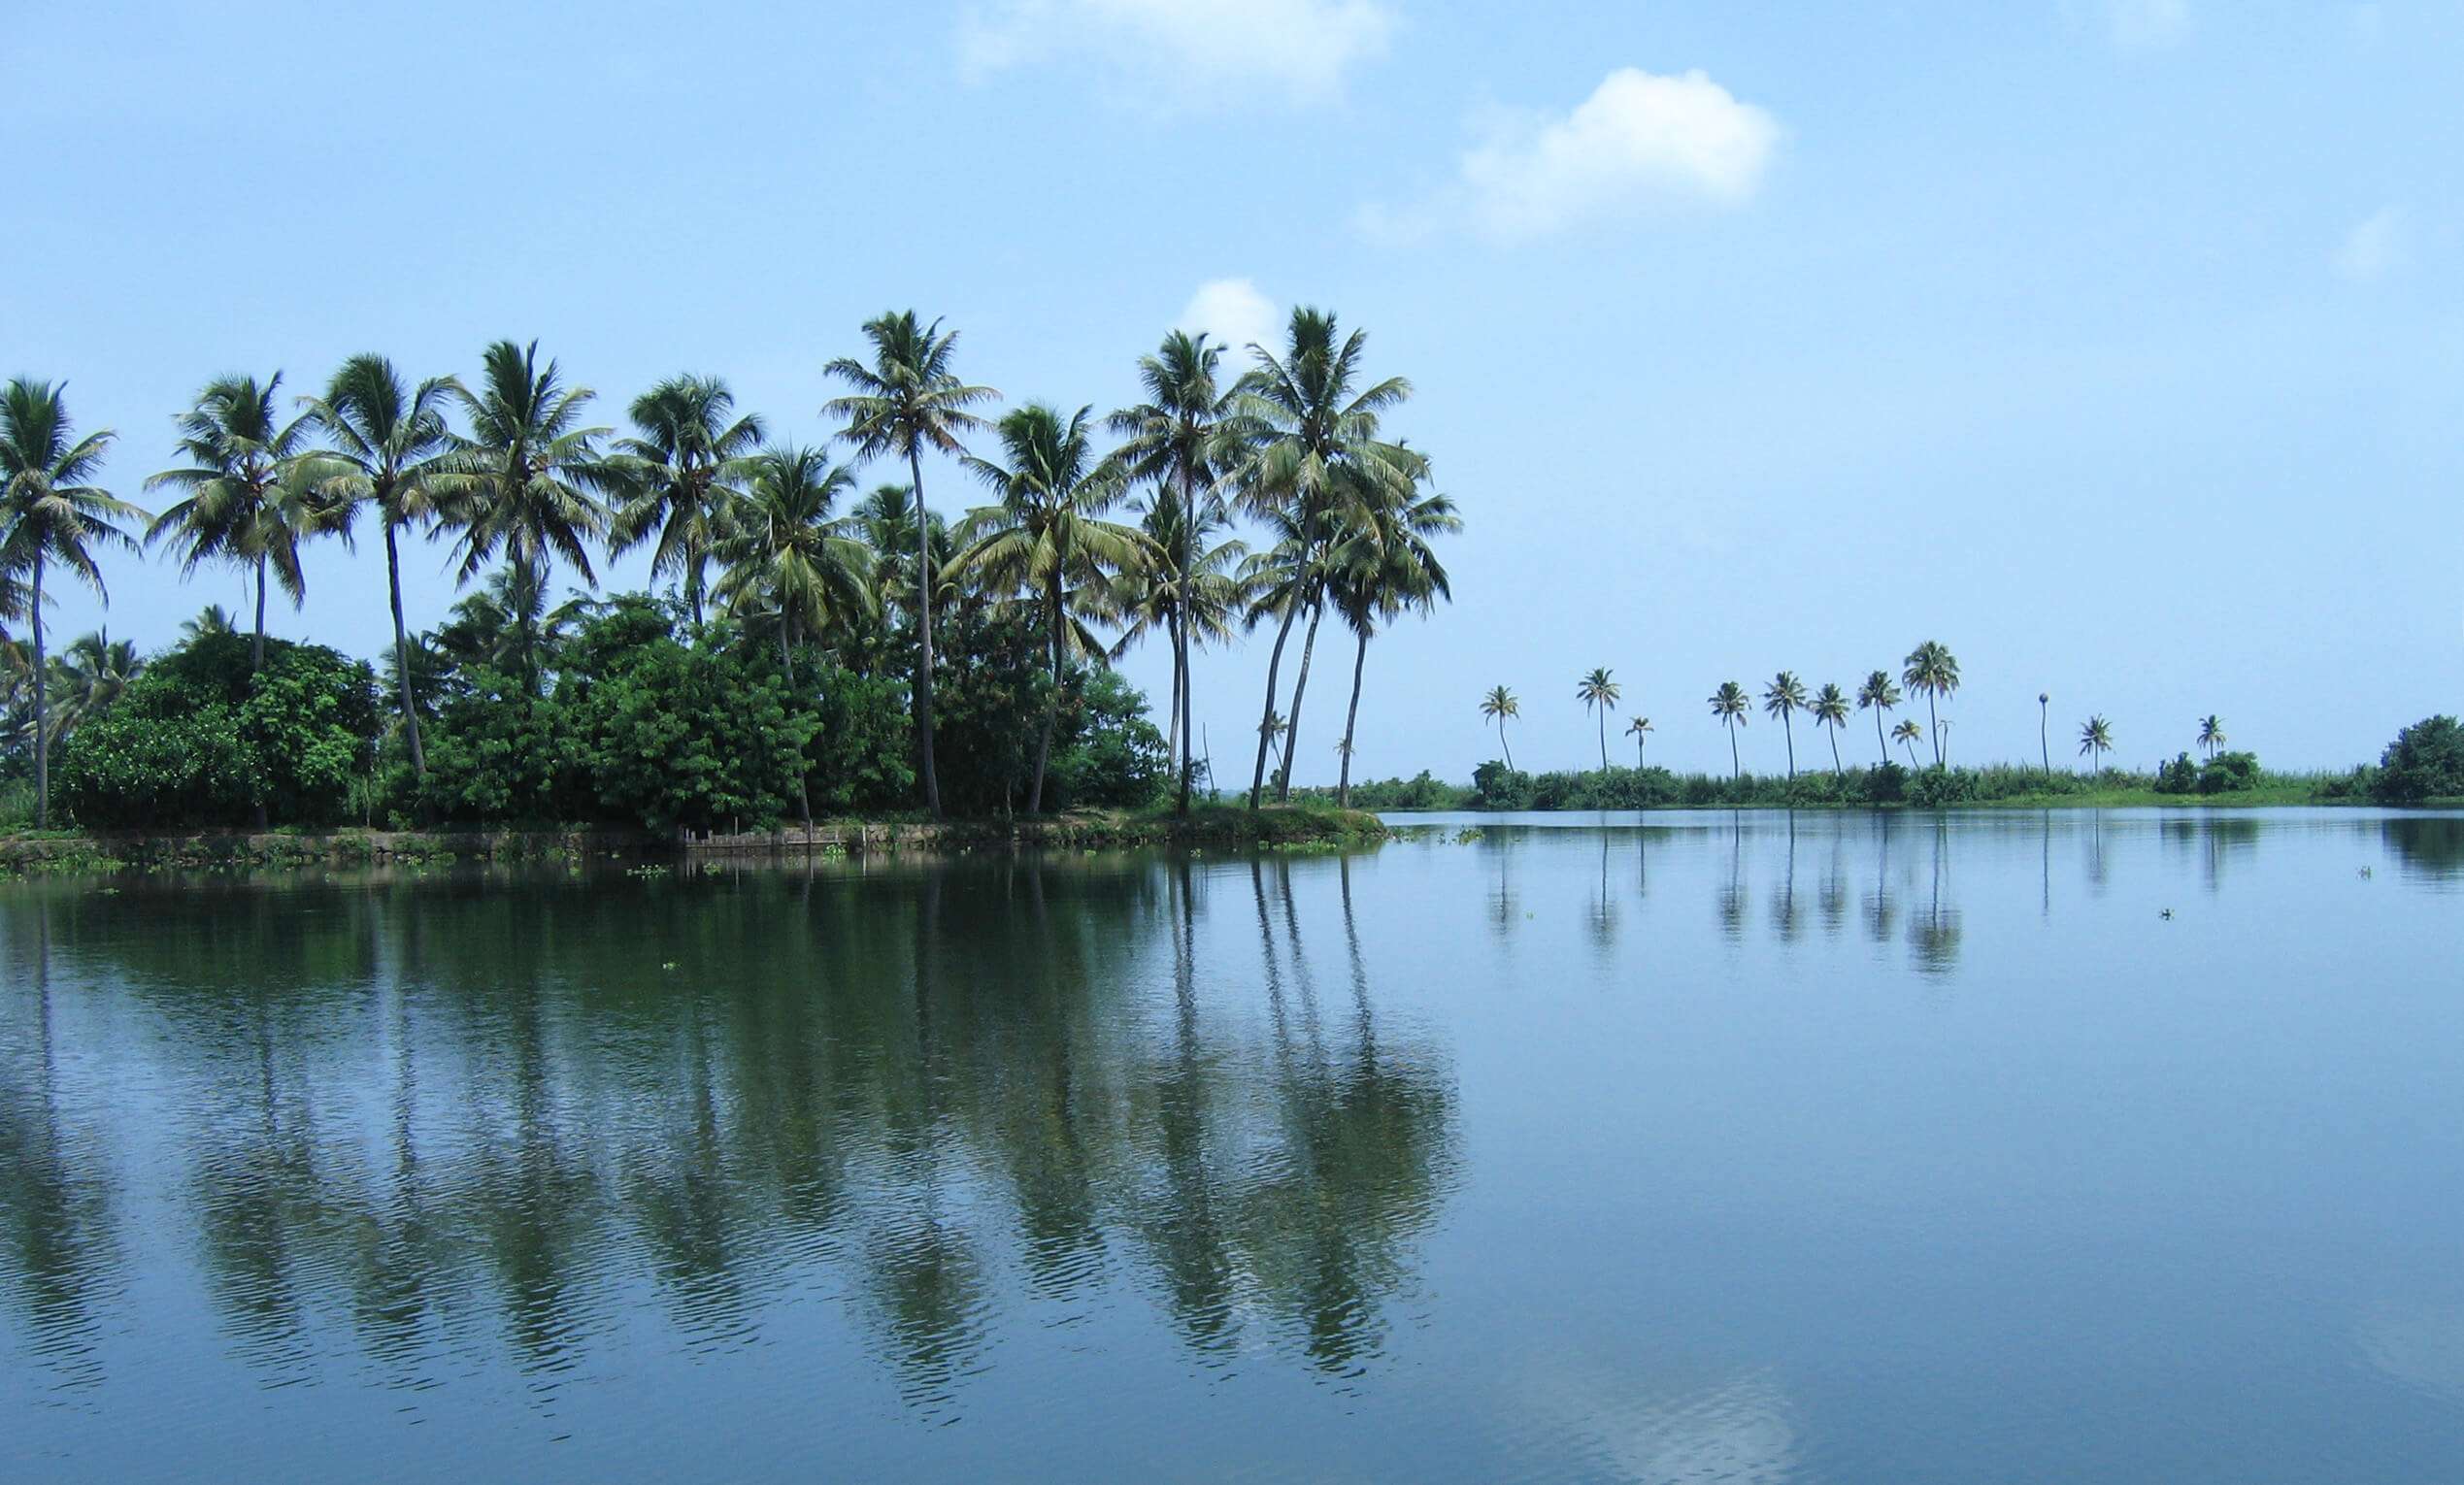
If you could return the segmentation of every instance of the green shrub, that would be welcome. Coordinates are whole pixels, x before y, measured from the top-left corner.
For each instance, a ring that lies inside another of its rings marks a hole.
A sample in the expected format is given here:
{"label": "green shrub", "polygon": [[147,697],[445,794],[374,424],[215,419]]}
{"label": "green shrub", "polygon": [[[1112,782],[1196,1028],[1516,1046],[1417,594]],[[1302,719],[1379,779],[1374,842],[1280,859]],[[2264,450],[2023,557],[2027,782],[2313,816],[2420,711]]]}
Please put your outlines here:
{"label": "green shrub", "polygon": [[2464,726],[2452,715],[2433,715],[2402,730],[2383,753],[2374,790],[2381,803],[2399,805],[2416,804],[2427,799],[2464,795]]}

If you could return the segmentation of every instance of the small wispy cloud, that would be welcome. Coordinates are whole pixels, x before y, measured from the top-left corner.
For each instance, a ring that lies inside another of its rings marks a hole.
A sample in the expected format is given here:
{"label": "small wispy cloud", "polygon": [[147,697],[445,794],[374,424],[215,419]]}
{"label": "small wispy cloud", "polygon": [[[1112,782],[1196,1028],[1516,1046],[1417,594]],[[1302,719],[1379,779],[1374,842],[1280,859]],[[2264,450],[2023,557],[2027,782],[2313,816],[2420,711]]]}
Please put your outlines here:
{"label": "small wispy cloud", "polygon": [[1461,155],[1454,179],[1425,201],[1399,208],[1373,203],[1360,211],[1359,224],[1374,237],[1409,239],[1459,223],[1501,243],[1525,241],[1597,220],[1627,216],[1661,206],[1739,206],[1756,194],[1782,137],[1781,125],[1767,111],[1739,99],[1699,70],[1662,76],[1627,66],[1611,72],[1587,98],[1566,114],[1509,114],[1490,118],[1481,143]]}
{"label": "small wispy cloud", "polygon": [[1389,0],[990,0],[963,11],[956,37],[960,71],[971,80],[1042,61],[1093,60],[1135,93],[1153,102],[1177,106],[1215,101],[1227,94],[1265,88],[1289,101],[1316,101],[1338,93],[1349,71],[1385,51],[1398,20]]}
{"label": "small wispy cloud", "polygon": [[1247,366],[1246,347],[1253,343],[1277,349],[1283,312],[1248,278],[1226,278],[1203,282],[1175,319],[1171,328],[1207,333],[1213,343],[1226,347],[1227,364]]}
{"label": "small wispy cloud", "polygon": [[2330,258],[2337,275],[2352,282],[2375,281],[2403,265],[2408,254],[2404,215],[2400,208],[2390,206],[2381,208],[2350,228]]}

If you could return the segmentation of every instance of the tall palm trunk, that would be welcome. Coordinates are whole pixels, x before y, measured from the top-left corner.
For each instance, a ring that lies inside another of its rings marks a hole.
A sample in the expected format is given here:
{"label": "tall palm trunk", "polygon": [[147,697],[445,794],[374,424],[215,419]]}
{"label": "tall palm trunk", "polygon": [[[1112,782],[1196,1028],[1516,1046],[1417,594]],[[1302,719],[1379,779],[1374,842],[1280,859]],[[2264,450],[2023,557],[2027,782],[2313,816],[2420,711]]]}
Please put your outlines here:
{"label": "tall palm trunk", "polygon": [[1882,708],[1878,706],[1874,709],[1876,715],[1877,734],[1881,762],[1887,765],[1887,742],[1882,725]]}
{"label": "tall palm trunk", "polygon": [[1793,741],[1792,718],[1788,713],[1783,712],[1783,732],[1786,742],[1788,778],[1792,783],[1794,775],[1793,756]]}
{"label": "tall palm trunk", "polygon": [[50,742],[45,627],[43,617],[44,555],[38,546],[31,569],[31,618],[33,652],[33,672],[30,678],[35,717],[35,777],[36,799],[35,822],[37,830],[48,829],[49,746]]}
{"label": "tall palm trunk", "polygon": [[1322,602],[1311,605],[1311,622],[1308,629],[1283,746],[1284,763],[1277,792],[1277,802],[1281,804],[1288,801],[1297,753],[1297,729],[1314,653],[1314,643],[1322,615]]}
{"label": "tall palm trunk", "polygon": [[2040,733],[2041,763],[2044,774],[2049,778],[2049,742],[2048,730],[2048,718],[2047,707],[2041,703]]}
{"label": "tall palm trunk", "polygon": [[917,535],[916,609],[919,647],[915,692],[920,769],[928,813],[937,821],[943,814],[936,773],[933,708],[932,588],[930,566],[930,540],[917,447],[911,439],[908,449],[912,480],[915,486]]}
{"label": "tall palm trunk", "polygon": [[1510,774],[1515,771],[1512,757],[1511,746],[1507,739],[1505,714],[1501,713],[1498,718],[1498,726],[1502,749],[1504,753],[1506,766]]}
{"label": "tall palm trunk", "polygon": [[1184,818],[1188,815],[1197,744],[1197,739],[1191,719],[1193,677],[1190,662],[1191,652],[1187,622],[1184,614],[1179,640],[1182,658],[1182,687],[1179,701],[1183,756],[1179,787],[1178,811]]}
{"label": "tall palm trunk", "polygon": [[1639,772],[1644,767],[1644,737],[1638,733],[1637,738],[1637,768]]}
{"label": "tall palm trunk", "polygon": [[1829,740],[1835,762],[1835,776],[1844,778],[1844,768],[1841,763],[1837,739],[1837,724],[1829,727]]}
{"label": "tall palm trunk", "polygon": [[1167,712],[1167,758],[1175,768],[1181,767],[1182,746],[1181,710],[1184,679],[1179,634],[1180,625],[1178,613],[1166,612],[1167,642],[1172,657],[1171,687]]}
{"label": "tall palm trunk", "polygon": [[1606,705],[1599,707],[1599,721],[1598,725],[1602,772],[1606,772],[1609,766],[1605,738]]}
{"label": "tall palm trunk", "polygon": [[1057,568],[1049,585],[1048,601],[1050,622],[1050,687],[1041,726],[1028,811],[1032,815],[1041,814],[1041,801],[1049,756],[1049,749],[1062,685],[1065,622],[1061,582]]}
{"label": "tall palm trunk", "polygon": [[1271,652],[1265,703],[1259,726],[1259,740],[1249,807],[1253,811],[1259,808],[1263,793],[1268,753],[1273,735],[1271,724],[1274,716],[1281,658],[1299,609],[1297,605],[1288,605],[1279,628],[1276,643]]}
{"label": "tall palm trunk", "polygon": [[1941,765],[1943,761],[1942,742],[1938,719],[1936,701],[1937,692],[1929,686],[1927,693],[1929,719],[1929,727],[1932,735],[1937,766]]}
{"label": "tall palm trunk", "polygon": [[1189,634],[1190,590],[1198,541],[1193,480],[1185,462],[1180,472],[1183,528],[1173,638],[1176,673],[1179,678],[1176,718],[1180,748],[1177,815],[1186,818],[1190,800],[1191,750],[1196,743],[1188,726],[1191,648]]}
{"label": "tall palm trunk", "polygon": [[1358,701],[1360,695],[1366,649],[1371,636],[1365,627],[1358,635],[1353,676],[1344,739],[1338,796],[1339,808],[1349,808],[1349,787],[1352,761]]}
{"label": "tall palm trunk", "polygon": [[[801,818],[806,835],[806,844],[809,850],[813,843],[814,819],[810,802],[808,769],[800,749],[798,756],[797,779]],[[795,694],[795,676],[792,650],[792,624],[782,610],[781,633],[782,675],[787,682],[789,697]]]}
{"label": "tall palm trunk", "polygon": [[1735,725],[1732,719],[1727,725],[1732,747],[1732,781],[1741,781],[1741,762],[1738,751]]}
{"label": "tall palm trunk", "polygon": [[260,670],[264,663],[266,623],[267,556],[260,553],[255,562],[255,589],[254,625],[251,651],[251,675]]}
{"label": "tall palm trunk", "polygon": [[416,777],[423,782],[425,777],[424,754],[414,689],[399,572],[396,526],[388,520],[383,527],[388,575],[389,599],[394,632],[398,685],[408,745]]}

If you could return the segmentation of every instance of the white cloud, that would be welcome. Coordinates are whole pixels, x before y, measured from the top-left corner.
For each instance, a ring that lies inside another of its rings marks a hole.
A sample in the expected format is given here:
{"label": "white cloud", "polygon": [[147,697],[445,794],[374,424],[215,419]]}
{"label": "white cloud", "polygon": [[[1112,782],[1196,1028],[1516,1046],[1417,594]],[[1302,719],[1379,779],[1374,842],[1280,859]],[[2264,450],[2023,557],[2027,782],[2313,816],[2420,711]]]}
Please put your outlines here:
{"label": "white cloud", "polygon": [[1277,348],[1284,313],[1247,278],[1211,280],[1200,286],[1173,322],[1173,328],[1208,334],[1213,342],[1225,346],[1228,363],[1246,366],[1245,348],[1251,343]]}
{"label": "white cloud", "polygon": [[1754,195],[1782,136],[1779,122],[1763,109],[1741,101],[1699,70],[1667,77],[1629,67],[1611,72],[1589,97],[1568,114],[1509,116],[1491,122],[1483,142],[1462,155],[1454,182],[1419,207],[1397,210],[1372,204],[1361,212],[1361,225],[1374,236],[1410,238],[1458,219],[1495,240],[1519,242],[1587,222],[1672,205],[1737,206]]}
{"label": "white cloud", "polygon": [[2187,36],[2191,21],[2189,0],[2105,0],[2108,24],[2114,44],[2127,51],[2144,51],[2157,50],[2177,44]]}
{"label": "white cloud", "polygon": [[2408,254],[2403,213],[2391,205],[2381,209],[2352,227],[2331,257],[2336,274],[2349,280],[2364,282],[2374,280],[2402,266]]}
{"label": "white cloud", "polygon": [[1302,102],[1335,94],[1350,67],[1382,53],[1397,24],[1391,0],[990,0],[962,14],[957,41],[962,73],[973,78],[1046,59],[1090,57],[1116,71],[1141,93],[1162,93],[1169,102],[1210,101],[1205,95],[1264,85]]}

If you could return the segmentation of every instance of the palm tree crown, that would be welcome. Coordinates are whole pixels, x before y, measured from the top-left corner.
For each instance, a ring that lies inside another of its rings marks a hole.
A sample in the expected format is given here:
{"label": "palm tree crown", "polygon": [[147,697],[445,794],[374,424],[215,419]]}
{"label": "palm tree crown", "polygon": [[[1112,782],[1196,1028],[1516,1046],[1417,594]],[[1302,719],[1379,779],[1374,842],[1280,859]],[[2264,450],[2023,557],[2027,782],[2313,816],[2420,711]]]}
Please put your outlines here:
{"label": "palm tree crown", "polygon": [[1742,770],[1736,742],[1735,730],[1749,723],[1749,699],[1744,687],[1734,680],[1722,681],[1718,689],[1707,700],[1712,713],[1728,732],[1732,746],[1732,777],[1741,777]]}
{"label": "palm tree crown", "polygon": [[2229,740],[2218,715],[2210,714],[2201,721],[2197,737],[2198,745],[2212,755],[2223,748]]}
{"label": "palm tree crown", "polygon": [[1604,770],[1608,767],[1605,738],[1605,718],[1621,697],[1620,688],[1613,681],[1611,669],[1598,667],[1585,674],[1579,681],[1577,695],[1588,710],[1596,709],[1598,712],[1601,765]]}
{"label": "palm tree crown", "polygon": [[724,536],[742,487],[743,461],[759,447],[766,433],[758,414],[734,415],[735,398],[723,379],[686,374],[661,381],[633,401],[628,414],[638,434],[617,441],[611,463],[625,496],[611,516],[610,553],[616,556],[646,542],[652,544],[652,577],[681,577],[696,631],[702,626],[707,565]]}
{"label": "palm tree crown", "polygon": [[1500,684],[1491,688],[1483,697],[1480,705],[1480,711],[1482,716],[1494,720],[1497,726],[1507,768],[1511,773],[1514,768],[1510,744],[1507,741],[1505,724],[1507,720],[1520,715],[1518,700],[1508,686]]}
{"label": "palm tree crown", "polygon": [[1848,697],[1836,682],[1825,682],[1814,696],[1809,708],[1816,724],[1828,730],[1835,763],[1835,776],[1844,776],[1844,768],[1840,761],[1838,749],[1838,731],[1845,726],[1849,710]]}
{"label": "palm tree crown", "polygon": [[1787,746],[1788,776],[1793,780],[1793,714],[1807,706],[1807,694],[1801,681],[1792,672],[1782,671],[1765,687],[1763,697],[1765,713],[1782,720]]}
{"label": "palm tree crown", "polygon": [[1625,734],[1634,738],[1637,745],[1637,767],[1641,768],[1644,747],[1648,737],[1654,729],[1650,718],[1639,713],[1630,718]]}
{"label": "palm tree crown", "polygon": [[1905,659],[1902,678],[1911,691],[1927,697],[1930,724],[1934,724],[1937,765],[1941,762],[1941,738],[1936,711],[1939,700],[1955,692],[1960,684],[1958,662],[1948,649],[1937,642],[1929,640],[1920,644]]}
{"label": "palm tree crown", "polygon": [[2101,755],[2113,747],[2112,734],[2108,721],[2100,714],[2094,714],[2082,725],[2080,735],[2080,754],[2092,757],[2091,772],[2101,772]]}

